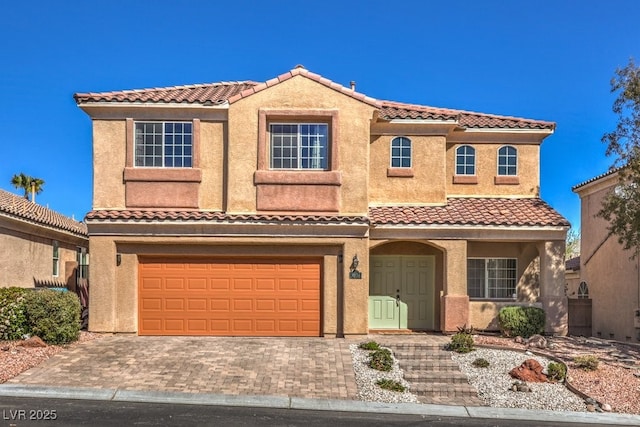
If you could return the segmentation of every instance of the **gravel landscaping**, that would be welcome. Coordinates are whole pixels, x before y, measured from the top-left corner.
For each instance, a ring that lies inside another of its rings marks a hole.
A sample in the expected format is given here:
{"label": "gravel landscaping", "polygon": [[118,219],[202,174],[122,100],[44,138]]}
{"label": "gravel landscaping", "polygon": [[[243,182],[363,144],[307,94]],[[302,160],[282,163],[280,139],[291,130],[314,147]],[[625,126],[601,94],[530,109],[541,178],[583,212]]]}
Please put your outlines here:
{"label": "gravel landscaping", "polygon": [[[536,359],[545,369],[551,360],[540,356],[513,351],[480,348],[475,351],[464,354],[452,353],[453,360],[457,362],[462,372],[468,376],[470,382],[478,391],[478,395],[488,406],[506,408],[539,409],[565,411],[586,411],[586,406],[583,399],[571,392],[561,383],[543,383],[527,382],[531,392],[512,391],[512,386],[516,380],[509,375],[510,370],[520,365],[527,359]],[[471,363],[478,358],[483,358],[490,362],[487,368],[476,368]]]}

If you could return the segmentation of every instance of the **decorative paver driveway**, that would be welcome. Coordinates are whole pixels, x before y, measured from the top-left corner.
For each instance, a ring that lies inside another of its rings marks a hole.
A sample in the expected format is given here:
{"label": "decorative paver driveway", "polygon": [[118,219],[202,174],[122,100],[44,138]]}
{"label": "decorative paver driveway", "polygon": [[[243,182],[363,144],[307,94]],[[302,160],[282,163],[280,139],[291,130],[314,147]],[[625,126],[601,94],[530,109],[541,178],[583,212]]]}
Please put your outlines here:
{"label": "decorative paver driveway", "polygon": [[127,335],[114,335],[83,343],[58,354],[42,364],[25,372],[8,382],[13,384],[71,387],[114,388],[126,390],[173,391],[197,393],[264,395],[282,395],[296,397],[340,399],[356,399],[357,391],[349,346],[352,341],[340,339],[311,338],[181,337],[143,337]]}

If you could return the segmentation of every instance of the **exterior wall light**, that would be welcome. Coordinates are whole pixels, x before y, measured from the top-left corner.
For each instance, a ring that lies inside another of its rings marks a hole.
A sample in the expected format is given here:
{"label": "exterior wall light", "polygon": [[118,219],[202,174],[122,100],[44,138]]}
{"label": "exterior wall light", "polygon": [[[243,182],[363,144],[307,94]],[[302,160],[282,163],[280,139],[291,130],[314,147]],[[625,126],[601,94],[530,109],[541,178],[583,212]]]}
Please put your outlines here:
{"label": "exterior wall light", "polygon": [[350,268],[349,278],[352,279],[362,279],[362,273],[357,269],[359,264],[359,260],[357,254],[355,254],[352,260],[352,262],[349,268]]}

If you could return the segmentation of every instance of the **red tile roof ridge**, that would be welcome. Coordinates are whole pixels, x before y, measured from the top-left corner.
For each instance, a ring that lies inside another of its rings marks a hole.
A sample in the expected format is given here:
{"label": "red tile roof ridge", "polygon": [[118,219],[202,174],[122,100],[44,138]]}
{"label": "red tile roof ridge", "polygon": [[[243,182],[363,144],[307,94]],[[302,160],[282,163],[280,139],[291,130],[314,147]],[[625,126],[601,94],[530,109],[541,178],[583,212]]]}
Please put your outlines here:
{"label": "red tile roof ridge", "polygon": [[259,82],[246,80],[244,81],[225,81],[205,83],[188,84],[171,86],[153,87],[134,89],[115,90],[103,92],[81,92],[74,94],[74,97],[89,97],[113,95],[135,94],[154,91],[175,90],[188,89],[207,88],[217,86],[255,85],[259,85]]}
{"label": "red tile roof ridge", "polygon": [[596,181],[614,174],[624,168],[624,166],[621,166],[617,167],[613,167],[611,168],[607,171],[598,175],[573,186],[571,190],[575,192],[578,189],[586,185]]}
{"label": "red tile roof ridge", "polygon": [[28,200],[22,197],[5,190],[0,189],[0,214],[4,214],[26,222],[48,227],[73,234],[84,238],[88,237],[86,224],[77,221],[53,210]]}
{"label": "red tile roof ridge", "polygon": [[256,84],[253,88],[247,89],[230,97],[227,101],[231,104],[241,99],[288,80],[296,76],[303,76],[320,84],[334,90],[377,108],[381,106],[378,100],[344,86],[320,75],[312,72],[301,66],[296,66],[295,68],[279,75],[275,78],[262,83]]}
{"label": "red tile roof ridge", "polygon": [[470,115],[482,117],[506,120],[523,121],[529,123],[537,123],[545,125],[554,126],[555,128],[555,123],[553,122],[543,120],[531,119],[521,117],[488,113],[459,109],[454,109],[442,107],[437,107],[419,104],[405,103],[396,101],[380,100],[379,102],[383,107],[386,106],[394,108],[414,109],[421,110],[434,111],[444,113],[448,113],[452,115]]}

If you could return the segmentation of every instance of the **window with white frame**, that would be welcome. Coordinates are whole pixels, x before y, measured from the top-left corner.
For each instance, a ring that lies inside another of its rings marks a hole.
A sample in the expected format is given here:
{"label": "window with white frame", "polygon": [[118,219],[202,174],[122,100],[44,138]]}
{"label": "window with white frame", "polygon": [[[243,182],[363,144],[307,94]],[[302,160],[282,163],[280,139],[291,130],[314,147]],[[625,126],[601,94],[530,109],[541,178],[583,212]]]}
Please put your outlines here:
{"label": "window with white frame", "polygon": [[391,142],[391,167],[396,168],[410,168],[412,165],[412,144],[410,139],[406,137],[395,137]]}
{"label": "window with white frame", "polygon": [[52,244],[53,253],[52,254],[52,259],[53,263],[52,274],[55,277],[59,276],[59,265],[60,261],[59,256],[59,245],[58,241],[53,241]]}
{"label": "window with white frame", "polygon": [[507,298],[511,299],[515,296],[517,283],[517,260],[513,258],[469,258],[467,262],[467,294],[471,298],[503,299]]}
{"label": "window with white frame", "polygon": [[456,148],[456,161],[455,165],[456,171],[456,175],[475,175],[475,149],[468,145],[464,145]]}
{"label": "window with white frame", "polygon": [[78,265],[77,270],[77,279],[88,279],[88,274],[89,256],[87,252],[86,248],[78,247],[76,256]]}
{"label": "window with white frame", "polygon": [[499,176],[517,176],[517,149],[512,146],[502,146],[498,151],[498,172],[497,170]]}
{"label": "window with white frame", "polygon": [[193,161],[193,126],[191,122],[135,122],[135,153],[134,166],[139,167],[176,167],[191,168]]}
{"label": "window with white frame", "polygon": [[587,283],[583,281],[583,282],[580,283],[577,291],[577,295],[578,299],[588,299],[589,297],[589,291]]}
{"label": "window with white frame", "polygon": [[270,169],[305,169],[324,170],[328,169],[328,124],[322,123],[274,123],[269,125],[270,137]]}

